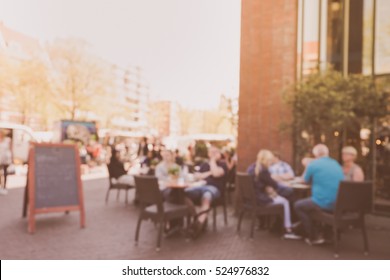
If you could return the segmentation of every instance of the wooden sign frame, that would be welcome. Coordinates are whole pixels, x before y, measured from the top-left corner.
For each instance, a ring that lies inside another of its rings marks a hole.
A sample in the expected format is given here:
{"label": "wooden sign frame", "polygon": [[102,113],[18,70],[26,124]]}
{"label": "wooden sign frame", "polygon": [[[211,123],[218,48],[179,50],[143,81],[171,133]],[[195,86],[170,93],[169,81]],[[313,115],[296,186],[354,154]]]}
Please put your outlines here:
{"label": "wooden sign frame", "polygon": [[[24,198],[23,213],[23,217],[25,217],[28,211],[28,233],[34,233],[36,228],[35,217],[36,214],[59,212],[80,211],[80,227],[83,228],[85,227],[85,211],[80,168],[81,164],[78,149],[76,145],[55,143],[32,143],[29,153],[28,162],[28,172],[27,181]],[[35,147],[42,147],[73,148],[75,155],[75,166],[77,179],[78,199],[79,202],[78,205],[66,205],[55,207],[36,208],[35,204]]]}

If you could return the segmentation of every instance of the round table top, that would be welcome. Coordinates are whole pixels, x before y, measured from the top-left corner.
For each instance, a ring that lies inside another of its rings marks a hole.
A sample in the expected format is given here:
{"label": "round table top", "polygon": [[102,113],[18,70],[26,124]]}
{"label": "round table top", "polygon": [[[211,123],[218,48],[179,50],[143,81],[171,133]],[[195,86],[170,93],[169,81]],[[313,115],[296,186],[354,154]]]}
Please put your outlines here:
{"label": "round table top", "polygon": [[289,186],[295,189],[309,189],[312,187],[308,184],[304,183],[293,183],[289,184]]}
{"label": "round table top", "polygon": [[188,187],[190,186],[190,182],[187,182],[183,180],[179,179],[177,180],[171,180],[163,182],[162,184],[167,188],[183,189]]}
{"label": "round table top", "polygon": [[297,177],[291,180],[286,182],[286,185],[292,188],[297,189],[309,189],[311,188],[310,184],[306,183],[301,177]]}

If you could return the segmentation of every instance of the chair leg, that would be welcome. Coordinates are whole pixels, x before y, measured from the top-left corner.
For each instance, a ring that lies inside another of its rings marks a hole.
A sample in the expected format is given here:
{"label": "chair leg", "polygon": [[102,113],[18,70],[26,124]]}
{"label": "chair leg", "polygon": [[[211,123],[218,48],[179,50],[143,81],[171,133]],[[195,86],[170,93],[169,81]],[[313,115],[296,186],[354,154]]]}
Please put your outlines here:
{"label": "chair leg", "polygon": [[106,205],[107,204],[109,196],[110,188],[107,190],[105,201]]}
{"label": "chair leg", "polygon": [[223,205],[224,217],[225,226],[229,225],[228,224],[227,216],[227,212],[226,205]]}
{"label": "chair leg", "polygon": [[119,199],[120,189],[118,189],[117,192],[117,202]]}
{"label": "chair leg", "polygon": [[187,215],[186,224],[186,229],[188,230],[190,228],[191,224],[191,215]]}
{"label": "chair leg", "polygon": [[216,221],[217,211],[217,207],[213,207],[213,230],[216,231]]}
{"label": "chair leg", "polygon": [[365,223],[365,220],[363,216],[362,218],[361,225],[363,237],[364,245],[364,254],[367,255],[368,255],[369,250],[369,246],[367,234]]}
{"label": "chair leg", "polygon": [[128,189],[126,189],[126,194],[124,195],[126,195],[125,199],[125,203],[128,204]]}
{"label": "chair leg", "polygon": [[339,257],[339,231],[335,225],[333,228],[333,232],[334,248],[334,257],[337,258]]}
{"label": "chair leg", "polygon": [[157,244],[156,251],[160,251],[161,245],[162,235],[164,228],[165,223],[164,220],[160,220],[160,222],[157,239]]}
{"label": "chair leg", "polygon": [[136,232],[135,237],[135,241],[136,245],[138,244],[139,236],[140,228],[142,220],[142,216],[140,215],[137,222]]}
{"label": "chair leg", "polygon": [[250,233],[250,238],[253,239],[254,231],[255,224],[256,218],[256,216],[253,212],[252,214],[251,226]]}
{"label": "chair leg", "polygon": [[244,209],[243,211],[242,209],[239,215],[237,227],[237,233],[238,233],[240,232],[242,220],[245,213]]}

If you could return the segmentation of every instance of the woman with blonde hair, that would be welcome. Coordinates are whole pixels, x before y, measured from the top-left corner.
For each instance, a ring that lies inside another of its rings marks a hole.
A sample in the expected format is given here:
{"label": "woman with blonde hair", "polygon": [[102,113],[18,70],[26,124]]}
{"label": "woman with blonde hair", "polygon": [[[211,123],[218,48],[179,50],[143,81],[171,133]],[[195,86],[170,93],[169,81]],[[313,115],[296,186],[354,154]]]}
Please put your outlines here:
{"label": "woman with blonde hair", "polygon": [[255,189],[257,200],[259,204],[282,204],[284,211],[284,227],[286,232],[283,236],[287,239],[300,239],[301,237],[293,233],[291,228],[292,226],[291,221],[291,217],[289,201],[285,198],[279,195],[276,191],[278,184],[275,180],[273,180],[270,173],[268,169],[272,163],[274,156],[271,151],[263,149],[258,153],[256,162],[249,166],[247,172],[248,174],[253,176]]}
{"label": "woman with blonde hair", "polygon": [[361,167],[355,163],[358,154],[356,149],[351,146],[347,146],[342,149],[343,171],[345,178],[343,178],[347,181],[352,181],[359,182],[364,181],[364,173]]}

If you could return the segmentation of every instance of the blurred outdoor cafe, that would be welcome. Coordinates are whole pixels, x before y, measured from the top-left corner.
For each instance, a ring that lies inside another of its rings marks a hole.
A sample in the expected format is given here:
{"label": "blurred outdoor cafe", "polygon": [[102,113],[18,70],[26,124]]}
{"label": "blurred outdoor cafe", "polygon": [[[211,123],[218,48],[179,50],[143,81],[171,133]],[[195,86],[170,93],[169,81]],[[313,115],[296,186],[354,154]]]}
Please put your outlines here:
{"label": "blurred outdoor cafe", "polygon": [[[155,223],[157,239],[156,251],[161,249],[163,237],[179,236],[188,239],[199,239],[208,227],[214,230],[219,226],[228,224],[228,210],[232,210],[237,218],[237,233],[240,233],[245,214],[250,218],[250,238],[254,238],[254,228],[270,230],[285,239],[304,240],[308,245],[332,244],[335,258],[339,256],[339,243],[341,234],[348,234],[349,229],[360,229],[362,233],[364,253],[369,254],[369,243],[366,231],[365,215],[372,212],[373,190],[372,182],[359,177],[361,169],[354,162],[356,151],[353,147],[346,147],[343,151],[343,167],[329,157],[329,149],[323,145],[318,145],[325,149],[323,155],[313,148],[314,157],[302,158],[302,165],[305,170],[301,176],[297,176],[289,164],[283,161],[277,152],[262,150],[253,158],[254,162],[245,173],[236,171],[237,156],[233,145],[228,141],[224,143],[200,141],[188,146],[185,150],[173,150],[158,142],[150,143],[148,138],[143,138],[139,143],[136,160],[130,161],[122,146],[112,146],[108,166],[110,185],[106,195],[106,203],[109,203],[110,192],[116,190],[117,200],[122,189],[126,192],[125,200],[128,204],[128,190],[135,190],[134,202],[140,209],[135,235],[135,245],[142,241],[142,221],[149,220]],[[313,184],[321,185],[319,178],[331,177],[335,174],[340,177],[336,181],[324,183],[334,184],[332,208],[306,209],[296,205],[305,200],[317,196],[311,192]],[[309,181],[307,168],[313,162],[317,162],[327,157],[335,167],[328,172],[326,164],[318,173],[324,173],[317,176],[315,170]],[[306,223],[301,216],[302,211],[307,211],[314,234],[307,232]],[[220,210],[223,215],[216,215]]]}

